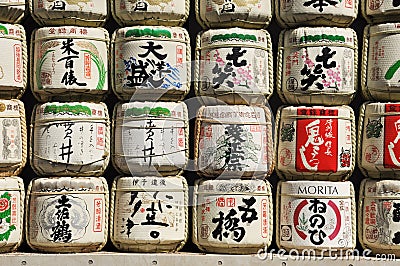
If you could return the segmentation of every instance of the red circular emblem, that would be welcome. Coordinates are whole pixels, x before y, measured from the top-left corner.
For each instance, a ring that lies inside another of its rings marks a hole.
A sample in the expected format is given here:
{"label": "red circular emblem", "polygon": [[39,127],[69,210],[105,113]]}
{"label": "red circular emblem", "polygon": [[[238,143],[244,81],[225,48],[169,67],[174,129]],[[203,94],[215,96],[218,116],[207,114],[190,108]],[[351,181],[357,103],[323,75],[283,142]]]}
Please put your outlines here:
{"label": "red circular emblem", "polygon": [[3,198],[1,198],[0,201],[0,212],[2,212],[6,211],[9,207],[9,201],[7,199]]}

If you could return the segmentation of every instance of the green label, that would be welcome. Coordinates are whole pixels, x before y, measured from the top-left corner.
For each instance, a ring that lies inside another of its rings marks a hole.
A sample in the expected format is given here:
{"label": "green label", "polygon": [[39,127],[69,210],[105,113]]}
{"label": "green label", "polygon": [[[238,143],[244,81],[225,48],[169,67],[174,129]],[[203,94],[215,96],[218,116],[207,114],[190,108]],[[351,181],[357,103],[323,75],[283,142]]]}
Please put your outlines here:
{"label": "green label", "polygon": [[45,106],[44,113],[45,114],[51,114],[68,113],[74,115],[86,115],[91,116],[92,114],[91,110],[89,107],[81,105],[71,105],[65,104],[63,105],[49,105]]}
{"label": "green label", "polygon": [[312,35],[302,36],[300,39],[300,43],[313,42],[323,41],[340,42],[345,42],[345,38],[344,36],[336,35],[331,35],[323,34],[321,35]]}
{"label": "green label", "polygon": [[162,37],[171,38],[171,36],[172,36],[170,31],[163,29],[156,29],[146,28],[144,29],[132,29],[128,30],[125,34],[125,37],[142,37],[147,36],[158,37]]}
{"label": "green label", "polygon": [[6,26],[5,28],[5,26],[0,24],[0,34],[3,35],[8,35],[8,30]]}
{"label": "green label", "polygon": [[12,231],[16,230],[16,229],[15,225],[11,225],[11,205],[12,207],[11,200],[11,195],[7,192],[4,193],[4,194],[0,196],[0,224],[2,225],[0,228],[0,241],[7,241],[9,238]]}
{"label": "green label", "polygon": [[125,117],[134,116],[150,115],[157,116],[166,116],[170,117],[171,116],[171,112],[168,108],[158,107],[152,108],[148,107],[138,108],[133,107],[135,108],[130,108],[126,110],[124,115]]}
{"label": "green label", "polygon": [[255,35],[243,34],[231,33],[233,34],[226,34],[216,35],[211,38],[211,42],[222,41],[233,40],[237,40],[248,41],[257,42],[257,38]]}

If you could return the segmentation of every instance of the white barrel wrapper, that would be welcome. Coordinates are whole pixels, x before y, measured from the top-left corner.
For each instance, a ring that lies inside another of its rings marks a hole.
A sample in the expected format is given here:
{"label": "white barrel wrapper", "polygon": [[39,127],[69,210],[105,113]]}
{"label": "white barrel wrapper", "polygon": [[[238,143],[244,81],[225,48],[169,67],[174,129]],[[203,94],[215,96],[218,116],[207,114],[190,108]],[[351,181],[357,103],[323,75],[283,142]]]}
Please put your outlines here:
{"label": "white barrel wrapper", "polygon": [[358,165],[363,174],[371,178],[400,178],[400,122],[400,102],[393,103],[366,103],[361,106],[358,133]]}
{"label": "white barrel wrapper", "polygon": [[19,23],[22,19],[24,16],[26,1],[24,0],[0,0],[0,20],[4,22],[11,23]]}
{"label": "white barrel wrapper", "polygon": [[108,59],[109,37],[108,32],[102,28],[93,28],[69,26],[51,27],[39,28],[32,33],[31,56],[31,81],[33,94],[42,102],[53,100],[68,101],[100,101],[108,92]]}
{"label": "white barrel wrapper", "polygon": [[32,249],[44,252],[88,252],[101,250],[107,241],[108,231],[108,221],[109,197],[107,181],[102,177],[53,177],[49,178],[39,178],[32,180],[28,188],[26,203],[27,209],[25,223],[27,242]]}
{"label": "white barrel wrapper", "polygon": [[198,96],[213,97],[226,103],[231,104],[253,104],[257,103],[262,104],[266,102],[266,97],[271,96],[273,89],[273,64],[272,45],[269,33],[265,30],[258,30],[235,28],[228,29],[213,29],[200,33],[197,37],[195,91]]}
{"label": "white barrel wrapper", "polygon": [[308,25],[313,26],[334,26],[345,27],[350,25],[357,16],[358,12],[358,0],[342,0],[344,1],[336,0],[275,0],[276,16],[279,23],[282,27],[289,28]]}
{"label": "white barrel wrapper", "polygon": [[188,134],[189,130],[188,123],[188,111],[185,103],[161,102],[128,102],[130,103],[117,104],[114,111],[113,150],[113,163],[117,170],[125,174],[130,174],[142,176],[147,175],[172,175],[180,173],[186,165],[188,158]]}
{"label": "white barrel wrapper", "polygon": [[38,175],[64,175],[77,176],[101,176],[108,164],[110,155],[110,127],[107,106],[103,103],[93,103],[77,102],[65,103],[52,102],[36,106],[32,118],[30,148],[31,166]]}
{"label": "white barrel wrapper", "polygon": [[300,250],[313,250],[316,254],[320,253],[324,256],[330,256],[341,250],[351,250],[355,248],[356,242],[356,210],[353,186],[351,182],[305,181],[281,181],[278,186],[277,195],[277,206],[276,241],[279,248],[283,248],[287,250],[295,249]]}
{"label": "white barrel wrapper", "polygon": [[362,0],[361,3],[361,8],[362,14],[366,20],[370,23],[395,22],[399,22],[400,8],[400,3],[396,0]]}
{"label": "white barrel wrapper", "polygon": [[289,106],[279,108],[276,118],[276,132],[275,136],[276,140],[276,169],[279,176],[283,179],[288,179],[328,180],[332,181],[341,180],[349,178],[355,167],[356,137],[355,119],[353,110],[348,106],[326,107],[321,106],[305,107],[301,106],[297,107]]}
{"label": "white barrel wrapper", "polygon": [[0,230],[0,252],[8,252],[13,251],[18,248],[22,240],[23,228],[24,206],[25,194],[23,181],[21,178],[13,176],[14,177],[0,177],[0,215],[1,219]]}
{"label": "white barrel wrapper", "polygon": [[42,26],[51,25],[75,25],[91,27],[100,26],[104,24],[108,16],[108,0],[29,0],[30,11],[34,20]]}
{"label": "white barrel wrapper", "polygon": [[190,39],[186,29],[178,27],[148,26],[137,26],[119,29],[114,32],[112,39],[112,51],[113,55],[112,66],[112,76],[114,93],[122,100],[151,100],[156,101],[160,100],[171,101],[175,101],[182,100],[190,90],[191,68],[191,60]]}
{"label": "white barrel wrapper", "polygon": [[302,27],[296,29],[283,31],[280,36],[278,57],[277,84],[277,91],[283,102],[290,104],[312,104],[333,105],[350,104],[356,91],[357,81],[358,50],[357,45],[357,36],[354,30],[349,28],[336,28],[320,27],[314,28]]}
{"label": "white barrel wrapper", "polygon": [[378,254],[382,253],[385,254],[390,253],[400,257],[400,181],[390,180],[380,180],[364,179],[361,184],[360,192],[358,218],[358,232],[359,240],[364,249],[370,249],[373,253]]}
{"label": "white barrel wrapper", "polygon": [[265,28],[271,20],[272,16],[272,9],[273,1],[269,0],[236,0],[232,1],[228,0],[195,0],[195,9],[197,21],[205,28],[228,28],[233,27],[256,28]]}
{"label": "white barrel wrapper", "polygon": [[189,14],[190,4],[190,0],[111,0],[113,18],[121,25],[127,26],[136,25],[153,25],[176,26],[181,26],[186,21]]}
{"label": "white barrel wrapper", "polygon": [[243,254],[256,253],[261,249],[268,247],[271,243],[273,230],[273,214],[271,186],[267,181],[259,180],[233,180],[198,180],[194,189],[193,216],[193,242],[203,251],[220,253]]}
{"label": "white barrel wrapper", "polygon": [[400,41],[400,23],[388,23],[371,26],[369,24],[364,30],[364,38],[362,62],[362,70],[361,79],[362,91],[366,99],[378,101],[400,101],[400,57],[398,52],[398,48]]}
{"label": "white barrel wrapper", "polygon": [[21,172],[27,161],[27,130],[26,125],[24,104],[18,100],[0,100],[0,172],[0,176],[6,176],[17,175]]}
{"label": "white barrel wrapper", "polygon": [[201,107],[198,112],[196,120],[195,137],[195,163],[197,166],[199,174],[208,177],[214,177],[219,175],[221,178],[242,177],[254,177],[252,176],[264,177],[270,174],[273,169],[273,141],[272,132],[271,111],[264,106],[224,105]]}
{"label": "white barrel wrapper", "polygon": [[[26,38],[24,28],[20,25],[0,24],[0,58],[3,58],[0,62],[0,97],[4,99],[16,98],[20,98],[26,89],[27,83],[27,68],[28,62]],[[1,7],[1,0],[0,5]]]}
{"label": "white barrel wrapper", "polygon": [[186,242],[188,235],[188,187],[185,178],[180,176],[157,177],[151,176],[145,177],[119,177],[114,180],[112,191],[110,236],[113,243],[119,250],[134,252],[170,252],[180,250]]}

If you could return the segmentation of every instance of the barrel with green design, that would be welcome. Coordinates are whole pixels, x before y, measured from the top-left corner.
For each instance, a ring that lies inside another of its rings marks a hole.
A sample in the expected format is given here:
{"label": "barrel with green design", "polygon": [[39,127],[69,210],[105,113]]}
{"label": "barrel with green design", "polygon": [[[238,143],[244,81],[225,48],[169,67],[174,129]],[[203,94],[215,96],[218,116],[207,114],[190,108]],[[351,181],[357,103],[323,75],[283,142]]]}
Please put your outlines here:
{"label": "barrel with green design", "polygon": [[33,93],[39,101],[44,102],[53,100],[68,101],[100,101],[108,94],[108,53],[109,39],[108,32],[102,28],[91,28],[71,26],[63,26],[61,27],[41,28],[34,31],[32,35],[31,52],[31,84]]}
{"label": "barrel with green design", "polygon": [[381,101],[400,101],[400,56],[398,51],[400,40],[400,23],[387,23],[371,26],[367,26],[364,31],[364,41],[362,63],[362,73],[361,77],[362,81],[362,88],[363,94],[368,100]]}
{"label": "barrel with green design", "polygon": [[4,177],[0,178],[0,252],[6,252],[15,251],[20,245],[22,241],[23,225],[24,208],[25,192],[22,178],[14,176],[12,177]]}

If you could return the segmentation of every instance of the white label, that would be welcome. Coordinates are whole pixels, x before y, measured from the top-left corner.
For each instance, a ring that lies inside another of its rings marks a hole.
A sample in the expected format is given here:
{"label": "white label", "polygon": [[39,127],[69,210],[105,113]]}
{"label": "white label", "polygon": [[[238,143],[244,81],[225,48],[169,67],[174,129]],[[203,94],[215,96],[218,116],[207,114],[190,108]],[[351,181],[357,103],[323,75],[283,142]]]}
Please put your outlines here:
{"label": "white label", "polygon": [[123,16],[123,12],[131,12],[133,16],[143,20],[146,16],[139,13],[149,14],[148,16],[149,18],[151,13],[161,14],[157,16],[165,17],[168,15],[174,19],[177,15],[184,16],[186,12],[185,9],[185,0],[165,0],[161,1],[153,0],[115,0],[114,3],[117,15]]}
{"label": "white label", "polygon": [[[34,54],[35,58],[33,66],[34,84],[34,90],[39,92],[46,89],[62,89],[66,90],[70,89],[86,91],[89,90],[97,90],[101,91],[108,90],[108,80],[107,45],[105,41],[90,40],[69,38],[58,38],[54,36],[54,39],[43,41],[37,41],[34,46]],[[67,33],[76,34],[83,29],[70,27],[64,29]],[[55,28],[48,28],[50,34],[58,32]]]}
{"label": "white label", "polygon": [[325,14],[342,17],[356,17],[355,11],[356,5],[355,1],[351,0],[342,0],[344,1],[334,0],[330,1],[324,0],[321,1],[317,0],[280,0],[280,15],[285,21],[296,22],[296,19],[300,18],[302,21],[307,20],[307,15],[312,15],[320,17]]}
{"label": "white label", "polygon": [[187,114],[186,109],[183,104],[169,103],[137,103],[131,104],[126,104],[122,106],[123,114],[120,108],[117,116],[118,120],[115,129],[115,151],[117,164],[123,169],[129,173],[131,171],[137,172],[148,171],[153,172],[157,166],[171,166],[178,169],[183,168],[186,163],[186,153],[187,145],[186,141],[187,127]]}
{"label": "white label", "polygon": [[[33,156],[34,164],[38,168],[52,173],[65,170],[65,165],[74,166],[78,166],[81,172],[92,171],[103,167],[107,152],[108,154],[106,140],[110,130],[106,122],[104,106],[94,104],[92,105],[56,104],[43,105],[37,109],[34,131]],[[63,117],[69,116],[70,120],[67,118],[63,121]],[[101,119],[96,121],[96,117]],[[85,113],[76,113],[78,112],[87,112]],[[49,119],[48,123],[45,119]]]}
{"label": "white label", "polygon": [[3,49],[0,49],[0,58],[3,58],[0,62],[0,87],[4,86],[7,87],[23,87],[23,81],[27,79],[26,75],[24,68],[24,64],[27,64],[27,62],[23,62],[23,49],[21,40],[7,39],[7,37],[21,37],[21,33],[19,28],[15,28],[11,27],[7,28],[1,25],[0,26],[0,45]]}
{"label": "white label", "polygon": [[[314,182],[286,182],[282,183],[280,199],[280,224],[277,225],[280,232],[280,239],[278,239],[281,246],[287,248],[306,247],[329,248],[352,248],[354,244],[352,238],[353,235],[352,228],[356,218],[352,216],[352,199],[349,195],[350,183],[346,182],[339,185],[332,182]],[[338,196],[349,196],[349,198],[335,199]],[[292,197],[286,193],[298,194]],[[310,199],[308,195],[318,196]]]}
{"label": "white label", "polygon": [[69,11],[88,12],[96,14],[102,14],[107,15],[107,0],[82,0],[78,1],[70,0],[33,0],[34,11],[38,11],[38,9],[43,9],[48,10],[53,12],[55,11],[62,12]]}
{"label": "white label", "polygon": [[400,58],[398,52],[398,44],[400,41],[400,34],[384,34],[380,35],[370,36],[368,48],[368,56],[367,81],[367,85],[371,90],[388,91],[392,91],[399,87],[400,87],[400,70],[399,72],[400,64]]}
{"label": "white label", "polygon": [[[56,195],[40,196],[32,195],[30,202],[30,214],[29,221],[30,225],[29,232],[30,241],[33,243],[58,243],[64,245],[64,243],[78,243],[82,244],[95,243],[102,243],[104,240],[105,199],[103,194],[94,194],[90,195],[80,194],[65,194],[61,195]],[[101,214],[96,214],[97,209]],[[101,204],[100,208],[98,205],[99,201]]]}
{"label": "white label", "polygon": [[132,187],[140,188],[144,181],[152,186],[152,191],[142,191],[134,190],[126,192],[116,192],[114,216],[114,238],[120,241],[146,241],[160,243],[172,241],[180,241],[184,240],[186,219],[185,214],[186,209],[184,198],[185,192],[168,191],[169,182],[159,178],[152,178],[141,179],[137,178],[132,180]]}
{"label": "white label", "polygon": [[390,12],[390,15],[399,15],[400,11],[400,2],[396,0],[367,0],[369,1],[364,1],[363,3],[366,7],[366,14],[371,16],[378,15],[383,17]]}
{"label": "white label", "polygon": [[[243,46],[236,46],[228,48],[202,49],[200,56],[200,93],[206,95],[212,95],[220,93],[226,93],[226,91],[232,91],[236,93],[250,93],[267,94],[269,90],[268,52],[262,49],[250,48],[243,44]],[[225,45],[229,47],[230,44]]]}
{"label": "white label", "polygon": [[206,21],[212,22],[213,23],[228,22],[232,21],[233,24],[235,20],[245,20],[251,22],[266,23],[266,21],[272,17],[271,8],[271,1],[264,0],[252,1],[234,1],[226,0],[222,1],[208,0],[200,0],[199,3],[201,18]]}
{"label": "white label", "polygon": [[[205,108],[201,119],[208,119],[215,120],[215,122],[202,121],[200,125],[200,130],[198,138],[198,166],[201,171],[213,173],[213,171],[225,170],[232,173],[240,173],[246,171],[256,171],[267,172],[270,166],[271,160],[269,152],[272,137],[269,126],[265,125],[266,121],[266,115],[264,109],[256,107],[237,106],[235,107],[209,107]],[[229,124],[229,121],[238,122],[243,123]],[[251,123],[246,125],[246,122]]]}
{"label": "white label", "polygon": [[121,42],[116,45],[115,58],[115,79],[118,90],[132,90],[138,88],[152,90],[156,89],[165,90],[172,90],[170,89],[185,91],[188,84],[187,78],[186,45],[187,44],[173,41],[150,40],[138,40],[126,42]]}
{"label": "white label", "polygon": [[199,194],[198,199],[199,204],[197,207],[197,232],[199,244],[205,246],[209,245],[229,246],[227,245],[244,246],[249,246],[262,245],[269,242],[269,234],[271,229],[269,225],[271,217],[269,217],[269,203],[271,199],[267,196],[251,195],[231,195],[227,194],[215,195]]}

